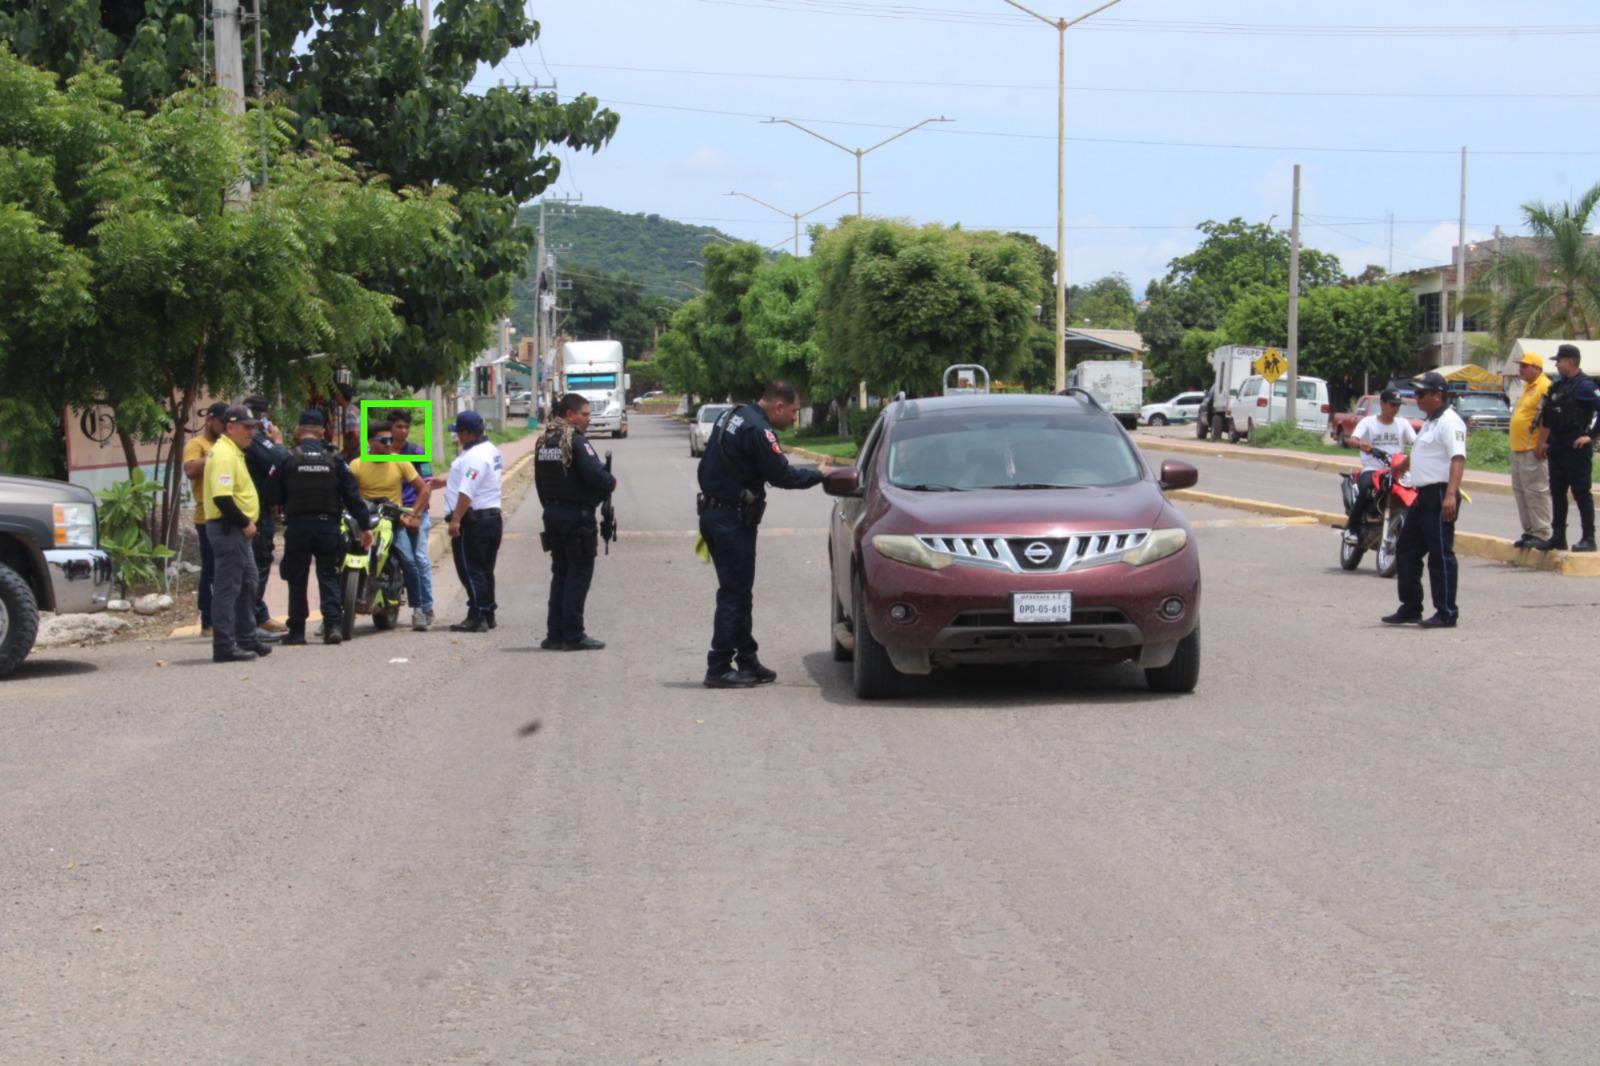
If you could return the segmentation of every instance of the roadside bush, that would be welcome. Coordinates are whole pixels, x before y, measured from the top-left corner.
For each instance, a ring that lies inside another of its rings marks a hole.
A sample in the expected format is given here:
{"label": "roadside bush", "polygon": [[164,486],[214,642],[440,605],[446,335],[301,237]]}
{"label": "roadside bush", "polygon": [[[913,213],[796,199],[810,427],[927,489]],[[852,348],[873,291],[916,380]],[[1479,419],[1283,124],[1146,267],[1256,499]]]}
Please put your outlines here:
{"label": "roadside bush", "polygon": [[155,544],[149,532],[150,516],[162,491],[160,483],[145,476],[142,470],[135,469],[131,478],[104,489],[99,495],[99,516],[102,548],[111,559],[121,596],[127,598],[130,588],[154,588],[164,573],[167,562],[175,553],[164,545]]}
{"label": "roadside bush", "polygon": [[1498,471],[1510,471],[1510,439],[1508,433],[1489,430],[1470,431],[1467,440],[1467,466],[1474,469]]}
{"label": "roadside bush", "polygon": [[1253,447],[1305,451],[1319,451],[1324,445],[1322,438],[1317,434],[1285,421],[1256,426],[1248,439],[1249,445]]}

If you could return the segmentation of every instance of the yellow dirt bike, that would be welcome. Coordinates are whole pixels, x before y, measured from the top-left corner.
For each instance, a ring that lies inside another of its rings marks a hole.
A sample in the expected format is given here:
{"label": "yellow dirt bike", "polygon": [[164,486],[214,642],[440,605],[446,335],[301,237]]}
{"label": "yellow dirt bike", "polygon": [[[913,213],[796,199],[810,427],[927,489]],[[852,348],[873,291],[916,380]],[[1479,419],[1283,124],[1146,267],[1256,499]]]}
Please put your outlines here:
{"label": "yellow dirt bike", "polygon": [[368,501],[372,519],[372,544],[369,551],[361,547],[360,529],[347,513],[343,516],[342,530],[345,540],[345,553],[340,567],[342,604],[341,636],[348,641],[353,635],[354,621],[357,614],[370,615],[377,630],[391,630],[397,624],[400,607],[405,604],[405,581],[400,559],[393,549],[400,527],[400,518],[414,513],[388,501]]}

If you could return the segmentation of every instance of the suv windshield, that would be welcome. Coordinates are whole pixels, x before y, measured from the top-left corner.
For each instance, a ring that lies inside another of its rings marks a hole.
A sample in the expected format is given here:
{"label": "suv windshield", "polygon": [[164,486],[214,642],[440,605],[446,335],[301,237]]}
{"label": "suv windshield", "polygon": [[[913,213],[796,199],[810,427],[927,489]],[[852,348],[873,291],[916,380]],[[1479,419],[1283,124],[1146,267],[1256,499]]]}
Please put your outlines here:
{"label": "suv windshield", "polygon": [[888,444],[887,473],[891,485],[925,491],[1015,489],[1090,488],[1131,484],[1141,479],[1143,468],[1134,450],[1115,424],[1108,418],[1069,414],[961,412],[897,423]]}
{"label": "suv windshield", "polygon": [[722,413],[728,409],[728,405],[721,405],[713,406],[707,405],[700,408],[698,414],[698,421],[702,423],[713,423],[719,418]]}
{"label": "suv windshield", "polygon": [[1465,394],[1457,397],[1457,406],[1460,412],[1486,413],[1502,413],[1509,409],[1509,401],[1504,397],[1497,394]]}

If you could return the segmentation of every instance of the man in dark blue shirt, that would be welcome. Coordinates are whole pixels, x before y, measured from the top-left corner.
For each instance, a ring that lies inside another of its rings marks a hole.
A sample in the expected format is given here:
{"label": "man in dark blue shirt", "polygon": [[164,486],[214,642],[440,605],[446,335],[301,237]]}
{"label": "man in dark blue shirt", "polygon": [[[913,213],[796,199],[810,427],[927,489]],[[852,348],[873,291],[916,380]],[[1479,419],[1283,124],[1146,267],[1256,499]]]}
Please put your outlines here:
{"label": "man in dark blue shirt", "polygon": [[590,423],[591,405],[578,393],[567,393],[556,403],[555,420],[535,443],[535,488],[543,508],[544,548],[552,555],[552,575],[547,611],[547,635],[540,647],[547,650],[586,651],[603,649],[605,643],[586,634],[584,610],[595,567],[599,538],[595,509],[616,486],[616,479],[604,466],[583,433]]}
{"label": "man in dark blue shirt", "polygon": [[1592,494],[1592,465],[1600,402],[1594,381],[1580,370],[1581,352],[1577,345],[1563,344],[1557,349],[1556,362],[1559,376],[1548,392],[1539,417],[1540,439],[1534,454],[1547,461],[1552,502],[1552,537],[1536,545],[1541,551],[1566,550],[1569,493],[1579,513],[1580,539],[1572,548],[1580,553],[1596,551],[1595,511]]}
{"label": "man in dark blue shirt", "polygon": [[785,381],[768,383],[759,402],[727,411],[714,426],[698,468],[700,529],[710,551],[719,582],[712,640],[704,683],[709,688],[745,688],[774,681],[777,674],[760,663],[753,633],[753,592],[758,528],[765,509],[767,485],[785,489],[804,489],[819,484],[832,467],[805,468],[790,466],[775,433],[793,425],[798,412],[798,391]]}

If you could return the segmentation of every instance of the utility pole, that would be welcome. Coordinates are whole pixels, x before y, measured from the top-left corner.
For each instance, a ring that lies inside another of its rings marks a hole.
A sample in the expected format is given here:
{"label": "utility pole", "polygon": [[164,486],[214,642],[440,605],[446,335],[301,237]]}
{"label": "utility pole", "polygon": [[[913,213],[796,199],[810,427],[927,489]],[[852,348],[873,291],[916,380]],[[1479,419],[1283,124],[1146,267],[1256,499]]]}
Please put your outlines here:
{"label": "utility pole", "polygon": [[1286,392],[1286,419],[1290,426],[1296,425],[1297,411],[1300,269],[1300,212],[1301,166],[1297,163],[1294,167],[1293,186],[1287,336],[1289,370]]}
{"label": "utility pole", "polygon": [[1465,221],[1467,197],[1467,149],[1464,145],[1461,151],[1460,197],[1458,228],[1458,242],[1455,299],[1456,304],[1454,362],[1459,365],[1465,363],[1464,348],[1464,292],[1467,267],[1466,256],[1466,225]]}
{"label": "utility pole", "polygon": [[784,124],[789,125],[855,157],[856,173],[857,218],[863,216],[862,160],[864,156],[928,124],[938,122],[951,122],[955,120],[940,116],[927,119],[900,131],[873,145],[863,148],[850,148],[787,118],[771,118],[764,120],[764,124]]}
{"label": "utility pole", "polygon": [[1388,217],[1388,249],[1387,272],[1389,275],[1393,275],[1394,263],[1395,223],[1394,212],[1390,211]]}
{"label": "utility pole", "polygon": [[789,212],[743,192],[731,191],[725,195],[744,198],[792,219],[794,224],[793,243],[795,257],[799,259],[801,252],[801,233],[800,222],[804,218],[852,194],[847,191],[804,212]]}
{"label": "utility pole", "polygon": [[419,6],[421,17],[421,29],[420,33],[422,48],[426,50],[429,40],[431,17],[431,0],[419,0]]}
{"label": "utility pole", "polygon": [[[226,107],[232,114],[241,115],[245,112],[245,89],[242,50],[242,10],[240,0],[212,0],[212,16],[217,85],[227,91]],[[251,185],[246,177],[234,185],[229,197],[230,203],[241,205],[250,202]]]}
{"label": "utility pole", "polygon": [[1058,31],[1058,138],[1057,214],[1056,342],[1056,389],[1059,393],[1066,388],[1065,336],[1066,328],[1065,214],[1065,106],[1066,84],[1065,45],[1067,29],[1114,5],[1120,0],[1111,0],[1073,19],[1060,18],[1051,19],[1013,0],[1004,1]]}

